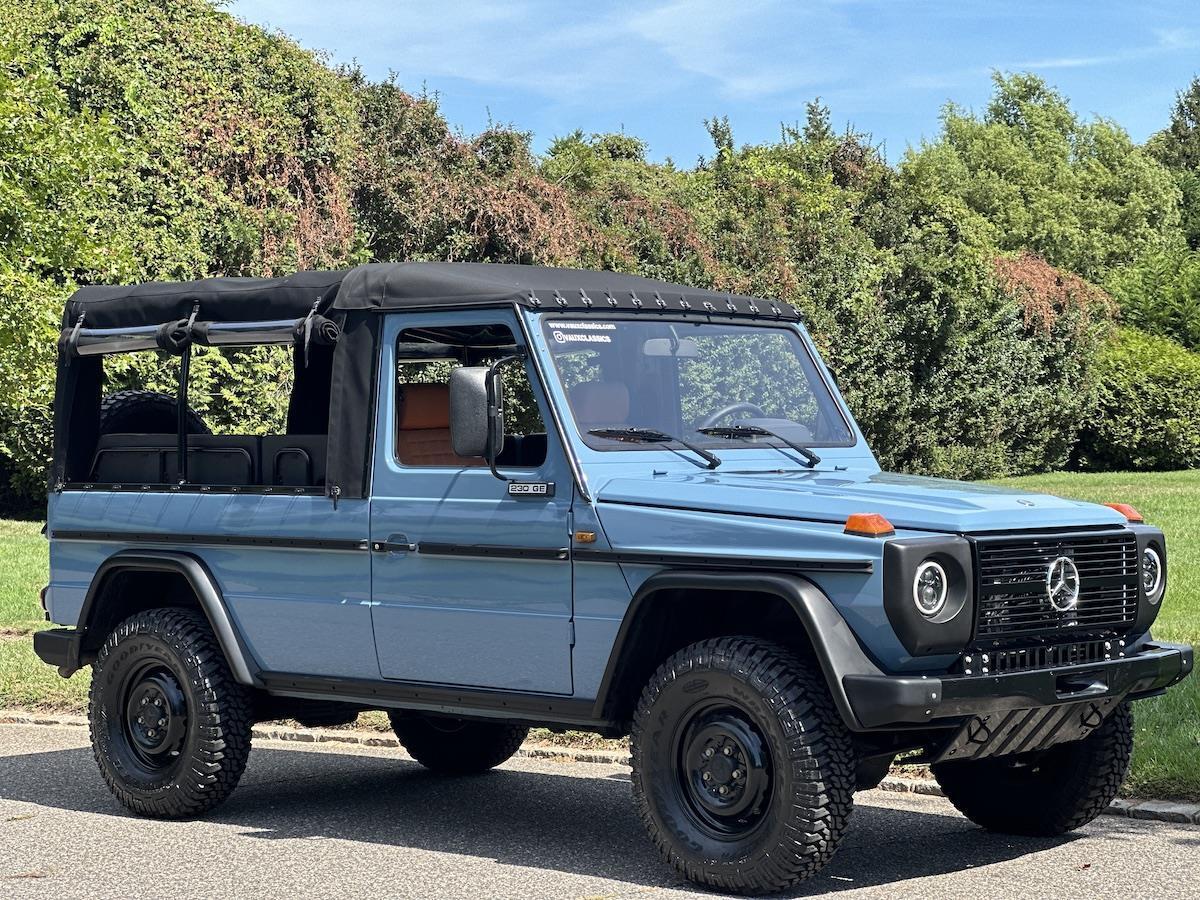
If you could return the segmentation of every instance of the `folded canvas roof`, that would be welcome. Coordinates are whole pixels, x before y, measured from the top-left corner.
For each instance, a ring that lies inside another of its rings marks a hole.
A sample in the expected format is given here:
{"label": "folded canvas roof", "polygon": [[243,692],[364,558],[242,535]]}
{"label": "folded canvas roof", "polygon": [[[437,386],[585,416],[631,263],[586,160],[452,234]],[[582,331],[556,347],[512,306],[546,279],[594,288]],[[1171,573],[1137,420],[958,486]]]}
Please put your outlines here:
{"label": "folded canvas roof", "polygon": [[541,309],[655,311],[797,319],[796,311],[787,304],[673,284],[621,273],[505,264],[416,262],[412,263],[373,263],[342,271],[307,271],[281,278],[211,278],[185,282],[155,282],[129,286],[91,286],[80,288],[66,303],[63,327],[73,327],[83,313],[87,328],[123,328],[156,325],[189,317],[198,304],[198,321],[237,322],[295,319],[305,316],[319,302],[321,313],[374,309],[429,308],[491,305],[510,302]]}

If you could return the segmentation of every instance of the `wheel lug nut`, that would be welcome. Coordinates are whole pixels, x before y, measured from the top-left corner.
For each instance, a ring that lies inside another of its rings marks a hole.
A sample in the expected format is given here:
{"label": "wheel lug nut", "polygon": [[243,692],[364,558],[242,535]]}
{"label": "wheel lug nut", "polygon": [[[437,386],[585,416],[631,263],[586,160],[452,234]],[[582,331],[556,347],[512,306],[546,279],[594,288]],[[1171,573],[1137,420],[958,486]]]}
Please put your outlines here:
{"label": "wheel lug nut", "polygon": [[157,698],[154,700],[154,704],[157,708],[162,706],[162,700]]}
{"label": "wheel lug nut", "polygon": [[723,786],[719,788],[719,794],[724,795],[728,794],[729,790],[728,787]]}
{"label": "wheel lug nut", "polygon": [[148,701],[148,699],[144,696],[143,696],[140,701],[140,705],[143,706],[147,705]]}
{"label": "wheel lug nut", "polygon": [[709,747],[704,752],[705,758],[711,758],[714,754],[713,748]]}
{"label": "wheel lug nut", "polygon": [[722,751],[725,756],[731,756],[733,751],[729,746],[725,746]]}
{"label": "wheel lug nut", "polygon": [[736,769],[730,774],[732,778],[736,779],[740,778],[742,774],[740,770]]}
{"label": "wheel lug nut", "polygon": [[167,724],[165,718],[160,718],[158,721],[158,725],[159,727],[163,727]]}
{"label": "wheel lug nut", "polygon": [[711,780],[712,777],[710,773],[706,772],[704,772],[702,778],[703,776],[703,780],[707,782]]}
{"label": "wheel lug nut", "polygon": [[156,736],[156,731],[152,728],[148,730],[147,735],[152,738]]}

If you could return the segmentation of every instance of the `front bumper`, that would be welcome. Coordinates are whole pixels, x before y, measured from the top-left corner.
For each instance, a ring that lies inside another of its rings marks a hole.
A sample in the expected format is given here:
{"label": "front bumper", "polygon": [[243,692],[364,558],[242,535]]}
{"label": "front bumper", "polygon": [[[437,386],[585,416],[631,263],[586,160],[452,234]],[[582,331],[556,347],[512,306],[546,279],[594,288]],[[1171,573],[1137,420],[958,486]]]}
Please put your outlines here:
{"label": "front bumper", "polygon": [[1185,678],[1193,668],[1192,646],[1147,641],[1132,656],[1095,663],[991,676],[946,676],[942,677],[847,674],[842,680],[847,702],[863,728],[910,727],[914,725],[951,726],[966,718],[1088,702],[1109,708],[1124,698],[1134,699],[1161,691]]}

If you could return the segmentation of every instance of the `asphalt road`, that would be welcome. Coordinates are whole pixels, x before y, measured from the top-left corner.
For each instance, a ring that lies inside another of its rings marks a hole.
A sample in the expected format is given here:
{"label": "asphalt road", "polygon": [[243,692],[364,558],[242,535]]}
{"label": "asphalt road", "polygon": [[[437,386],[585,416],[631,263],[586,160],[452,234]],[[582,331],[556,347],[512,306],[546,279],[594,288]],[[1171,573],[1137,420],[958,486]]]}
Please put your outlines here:
{"label": "asphalt road", "polygon": [[[453,780],[435,778],[394,750],[257,742],[245,777],[230,801],[203,822],[158,822],[131,817],[110,797],[96,770],[83,728],[0,725],[0,897],[345,897],[349,896],[535,898],[713,897],[672,876],[652,850],[631,810],[627,768],[518,759],[485,776]],[[796,896],[961,898],[1200,897],[1200,828],[1104,817],[1073,837],[1051,840],[1015,839],[986,834],[958,816],[944,800],[872,791],[859,795],[853,826],[833,864]]]}

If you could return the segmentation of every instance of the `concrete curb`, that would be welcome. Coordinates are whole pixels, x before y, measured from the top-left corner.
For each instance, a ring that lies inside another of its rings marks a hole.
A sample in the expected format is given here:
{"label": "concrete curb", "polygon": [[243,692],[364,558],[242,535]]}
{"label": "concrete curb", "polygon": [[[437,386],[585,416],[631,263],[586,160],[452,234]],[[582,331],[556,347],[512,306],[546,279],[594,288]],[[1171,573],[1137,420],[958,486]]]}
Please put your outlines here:
{"label": "concrete curb", "polygon": [[[253,727],[252,736],[261,740],[304,743],[328,743],[391,748],[403,751],[395,737],[385,733],[372,731],[295,728],[261,723]],[[1158,800],[1144,800],[1117,798],[1103,814],[1141,820],[1200,826],[1200,805]],[[564,762],[620,765],[629,766],[631,761],[629,752],[587,749],[533,742],[524,744],[516,756]],[[88,721],[85,716],[34,713],[0,709],[0,724],[87,727]],[[934,796],[944,796],[936,782],[930,779],[888,776],[879,785],[879,790]]]}

